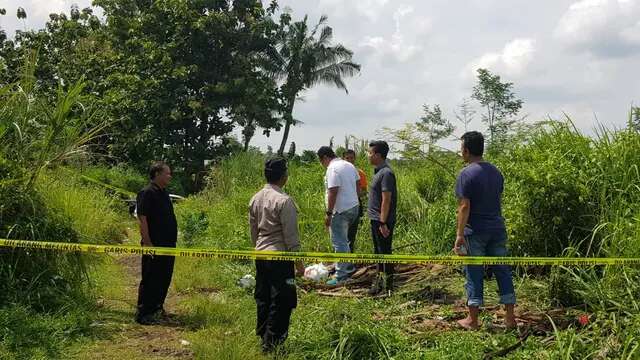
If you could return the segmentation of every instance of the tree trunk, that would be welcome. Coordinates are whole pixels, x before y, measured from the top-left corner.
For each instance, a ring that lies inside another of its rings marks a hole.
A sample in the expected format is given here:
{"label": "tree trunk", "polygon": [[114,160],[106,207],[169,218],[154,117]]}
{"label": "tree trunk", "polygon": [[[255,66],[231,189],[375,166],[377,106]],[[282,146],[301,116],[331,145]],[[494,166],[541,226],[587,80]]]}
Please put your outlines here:
{"label": "tree trunk", "polygon": [[249,151],[249,144],[253,138],[256,132],[256,127],[251,119],[245,117],[244,126],[242,130],[243,151],[245,152]]}
{"label": "tree trunk", "polygon": [[245,135],[244,140],[243,152],[247,152],[248,150],[249,145],[251,138]]}
{"label": "tree trunk", "polygon": [[295,99],[295,95],[289,99],[289,102],[285,116],[285,127],[282,140],[279,149],[277,153],[278,156],[283,156],[289,133],[291,126],[293,122],[293,110]]}
{"label": "tree trunk", "polygon": [[187,194],[186,195],[195,193],[201,191],[204,187],[204,179],[206,175],[204,164],[203,160],[196,159],[192,159],[185,164],[185,176],[182,180],[183,187]]}
{"label": "tree trunk", "polygon": [[279,156],[283,156],[283,155],[287,140],[290,129],[291,123],[287,118],[286,122],[282,140],[279,148],[277,152],[278,157]]}
{"label": "tree trunk", "polygon": [[249,146],[250,142],[255,133],[255,127],[251,124],[246,124],[242,132],[243,138],[243,151],[247,153]]}

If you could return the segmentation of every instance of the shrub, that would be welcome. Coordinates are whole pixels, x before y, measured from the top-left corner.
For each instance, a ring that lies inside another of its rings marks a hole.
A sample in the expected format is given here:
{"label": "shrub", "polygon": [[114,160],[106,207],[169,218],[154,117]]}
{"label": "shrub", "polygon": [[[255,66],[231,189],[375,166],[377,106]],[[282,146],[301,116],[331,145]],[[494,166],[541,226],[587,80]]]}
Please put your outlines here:
{"label": "shrub", "polygon": [[528,142],[517,146],[504,157],[498,159],[497,163],[505,177],[504,212],[509,232],[512,249],[515,255],[561,256],[566,247],[577,247],[582,254],[587,248],[584,240],[588,238],[597,222],[596,213],[598,204],[594,202],[587,180],[593,175],[588,166],[592,161],[592,141],[571,128],[566,124],[554,124],[549,130],[543,129],[535,133]]}
{"label": "shrub", "polygon": [[181,223],[182,225],[182,240],[185,246],[190,247],[200,244],[200,240],[201,236],[205,233],[209,225],[207,214],[203,210],[198,212],[188,212],[183,214]]}
{"label": "shrub", "polygon": [[420,195],[427,203],[432,204],[443,198],[446,194],[452,190],[452,179],[451,174],[445,172],[438,168],[427,168],[428,170],[421,172],[421,176],[417,179],[415,186],[417,191]]}

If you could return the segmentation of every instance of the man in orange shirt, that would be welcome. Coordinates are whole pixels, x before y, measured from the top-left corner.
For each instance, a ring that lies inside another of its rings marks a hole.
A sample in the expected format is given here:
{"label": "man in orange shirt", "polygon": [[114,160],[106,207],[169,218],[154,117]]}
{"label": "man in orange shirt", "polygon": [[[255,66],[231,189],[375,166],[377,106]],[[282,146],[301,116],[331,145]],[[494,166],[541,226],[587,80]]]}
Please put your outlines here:
{"label": "man in orange shirt", "polygon": [[[359,218],[363,217],[363,206],[362,208],[363,199],[367,193],[368,185],[366,175],[364,171],[356,167],[357,168],[360,179],[357,184],[358,195],[359,203],[360,203]],[[352,253],[354,252],[355,242],[356,237],[360,220],[355,222],[349,227],[348,234],[349,243],[350,249]],[[343,160],[347,161],[355,165],[356,154],[354,150],[348,149],[343,153]]]}

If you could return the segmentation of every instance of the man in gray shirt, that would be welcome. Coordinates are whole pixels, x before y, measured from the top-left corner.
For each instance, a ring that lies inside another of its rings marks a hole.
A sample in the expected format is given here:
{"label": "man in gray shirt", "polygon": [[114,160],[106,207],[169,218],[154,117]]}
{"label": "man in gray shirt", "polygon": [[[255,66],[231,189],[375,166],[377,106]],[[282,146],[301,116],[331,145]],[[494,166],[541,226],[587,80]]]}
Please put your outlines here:
{"label": "man in gray shirt", "polygon": [[[371,164],[375,166],[374,175],[370,184],[368,200],[368,215],[371,221],[371,229],[375,254],[392,254],[392,246],[393,232],[396,222],[397,193],[396,178],[394,173],[387,163],[387,157],[389,150],[388,144],[384,141],[374,141],[369,144],[368,156]],[[382,292],[391,291],[393,287],[393,264],[378,264],[378,271],[379,275],[369,291],[369,295],[376,295]]]}

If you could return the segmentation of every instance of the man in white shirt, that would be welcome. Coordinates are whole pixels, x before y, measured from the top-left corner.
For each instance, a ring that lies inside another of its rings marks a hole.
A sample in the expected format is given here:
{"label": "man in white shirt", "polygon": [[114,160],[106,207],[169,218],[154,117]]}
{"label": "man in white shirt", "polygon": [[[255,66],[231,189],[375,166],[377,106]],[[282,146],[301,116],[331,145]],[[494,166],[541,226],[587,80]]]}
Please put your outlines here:
{"label": "man in white shirt", "polygon": [[[359,176],[357,169],[350,163],[337,157],[331,147],[323,146],[317,152],[320,163],[327,169],[325,174],[326,208],[325,224],[330,230],[332,243],[335,251],[341,253],[350,253],[348,235],[349,227],[358,221],[359,205],[357,187]],[[338,262],[336,266],[336,277],[329,280],[328,285],[336,285],[346,282],[355,269],[352,263]]]}

